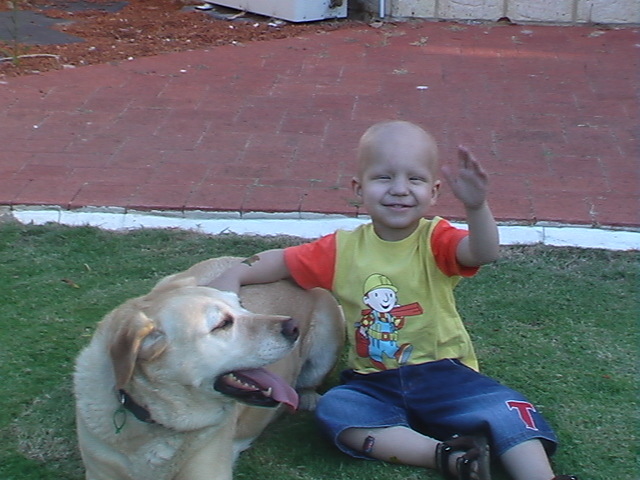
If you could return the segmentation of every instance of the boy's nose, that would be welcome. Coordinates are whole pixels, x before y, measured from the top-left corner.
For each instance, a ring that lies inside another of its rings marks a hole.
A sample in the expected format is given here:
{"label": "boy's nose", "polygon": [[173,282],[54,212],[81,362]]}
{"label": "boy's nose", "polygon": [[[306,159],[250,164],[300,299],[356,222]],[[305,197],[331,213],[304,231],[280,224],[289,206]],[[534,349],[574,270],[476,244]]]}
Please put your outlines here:
{"label": "boy's nose", "polygon": [[408,187],[409,184],[407,180],[402,178],[395,178],[391,185],[390,193],[394,195],[407,195],[409,190]]}

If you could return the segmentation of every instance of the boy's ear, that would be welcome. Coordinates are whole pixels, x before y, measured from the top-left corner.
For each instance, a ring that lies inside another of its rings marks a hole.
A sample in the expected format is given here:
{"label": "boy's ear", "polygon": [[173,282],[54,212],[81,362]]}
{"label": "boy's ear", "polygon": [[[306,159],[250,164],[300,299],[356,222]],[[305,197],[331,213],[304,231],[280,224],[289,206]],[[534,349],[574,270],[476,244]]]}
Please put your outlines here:
{"label": "boy's ear", "polygon": [[440,190],[441,182],[440,180],[436,180],[433,185],[431,195],[432,193],[431,204],[432,206],[435,205],[438,199],[440,194]]}
{"label": "boy's ear", "polygon": [[357,177],[353,177],[351,183],[352,189],[355,195],[360,197],[362,193],[361,189],[362,190],[359,179]]}

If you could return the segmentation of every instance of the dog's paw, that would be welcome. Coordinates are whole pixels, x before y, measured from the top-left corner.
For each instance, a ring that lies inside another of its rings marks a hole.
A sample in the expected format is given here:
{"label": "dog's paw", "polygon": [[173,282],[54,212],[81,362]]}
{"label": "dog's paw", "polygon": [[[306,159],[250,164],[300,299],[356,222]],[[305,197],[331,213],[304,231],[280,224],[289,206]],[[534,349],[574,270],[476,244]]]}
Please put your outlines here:
{"label": "dog's paw", "polygon": [[314,390],[310,389],[306,389],[299,392],[299,405],[297,409],[307,411],[314,411],[321,396]]}

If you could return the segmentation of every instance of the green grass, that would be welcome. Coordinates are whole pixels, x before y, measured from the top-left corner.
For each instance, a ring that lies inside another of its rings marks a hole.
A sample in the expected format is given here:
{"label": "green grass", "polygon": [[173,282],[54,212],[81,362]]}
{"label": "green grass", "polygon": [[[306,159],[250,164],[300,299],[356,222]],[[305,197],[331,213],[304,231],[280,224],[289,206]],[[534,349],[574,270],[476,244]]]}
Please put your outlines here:
{"label": "green grass", "polygon": [[[637,348],[638,344],[638,253],[535,247],[505,247],[502,259],[460,285],[457,294],[459,308],[469,326],[484,372],[525,393],[540,407],[561,438],[561,447],[553,461],[559,473],[572,473],[588,480],[638,480]],[[4,285],[0,337],[0,480],[84,479],[75,441],[73,400],[70,379],[76,354],[88,341],[99,318],[126,299],[145,293],[159,279],[212,256],[231,255],[245,256],[267,248],[294,244],[296,239],[269,239],[228,235],[214,237],[173,230],[144,230],[127,233],[111,233],[92,228],[42,227],[6,223],[0,225],[0,276]],[[238,461],[236,479],[357,480],[386,480],[437,479],[439,475],[412,468],[351,459],[341,454],[318,435],[311,415],[304,413],[282,417]]]}

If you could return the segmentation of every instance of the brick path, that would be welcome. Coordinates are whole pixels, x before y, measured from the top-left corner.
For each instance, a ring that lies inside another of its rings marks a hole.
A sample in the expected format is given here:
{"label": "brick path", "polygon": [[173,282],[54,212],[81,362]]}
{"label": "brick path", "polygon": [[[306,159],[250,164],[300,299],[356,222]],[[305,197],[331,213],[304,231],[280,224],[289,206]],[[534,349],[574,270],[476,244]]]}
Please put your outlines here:
{"label": "brick path", "polygon": [[[391,118],[410,119],[430,129],[441,143],[442,158],[454,159],[457,144],[468,145],[492,175],[491,204],[499,221],[536,222],[633,227],[640,226],[637,86],[640,38],[638,29],[601,30],[591,27],[498,26],[411,22],[376,29],[366,26],[324,34],[136,59],[115,65],[99,65],[5,80],[0,88],[0,205],[58,205],[70,210],[86,206],[118,206],[140,210],[194,210],[244,212],[283,212],[356,213],[349,188],[356,142],[363,130],[376,121]],[[452,219],[460,219],[461,209],[446,190],[435,212]]]}

